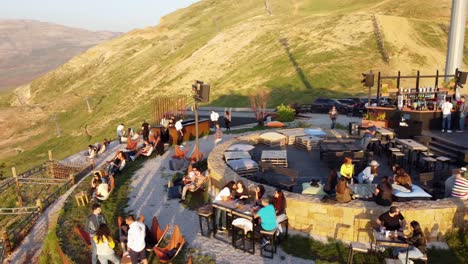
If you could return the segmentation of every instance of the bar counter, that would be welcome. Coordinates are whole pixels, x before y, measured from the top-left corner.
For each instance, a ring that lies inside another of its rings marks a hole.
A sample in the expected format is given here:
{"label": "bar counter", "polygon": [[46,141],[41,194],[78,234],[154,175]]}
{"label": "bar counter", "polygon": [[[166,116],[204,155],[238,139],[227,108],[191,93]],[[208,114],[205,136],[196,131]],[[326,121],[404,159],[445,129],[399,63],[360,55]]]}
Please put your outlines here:
{"label": "bar counter", "polygon": [[[399,127],[399,123],[404,115],[405,116],[409,117],[409,122],[422,122],[422,130],[440,130],[442,125],[442,114],[441,110],[413,110],[405,108],[399,110],[395,108],[377,107],[368,107],[369,111],[382,111],[386,113],[389,128],[395,129]],[[452,124],[451,128],[454,130],[458,129],[459,113],[452,110],[451,122]]]}

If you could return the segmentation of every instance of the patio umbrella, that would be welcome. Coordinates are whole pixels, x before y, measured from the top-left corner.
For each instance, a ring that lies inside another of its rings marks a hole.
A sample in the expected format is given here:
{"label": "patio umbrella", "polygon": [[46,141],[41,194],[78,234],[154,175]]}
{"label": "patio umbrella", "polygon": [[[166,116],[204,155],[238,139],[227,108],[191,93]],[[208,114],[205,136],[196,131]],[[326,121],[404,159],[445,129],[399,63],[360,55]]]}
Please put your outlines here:
{"label": "patio umbrella", "polygon": [[226,151],[249,151],[255,148],[253,145],[247,144],[234,144],[227,148]]}

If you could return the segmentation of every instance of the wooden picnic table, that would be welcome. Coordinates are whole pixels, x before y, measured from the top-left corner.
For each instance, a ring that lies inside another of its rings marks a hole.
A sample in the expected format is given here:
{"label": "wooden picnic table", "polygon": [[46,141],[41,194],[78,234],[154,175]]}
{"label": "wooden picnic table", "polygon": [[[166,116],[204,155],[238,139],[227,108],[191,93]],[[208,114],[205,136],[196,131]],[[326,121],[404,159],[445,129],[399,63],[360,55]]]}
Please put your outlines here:
{"label": "wooden picnic table", "polygon": [[396,134],[392,131],[385,128],[379,127],[377,129],[377,133],[378,133],[384,136],[390,136],[388,137],[393,138],[395,135]]}
{"label": "wooden picnic table", "polygon": [[427,147],[411,139],[397,139],[396,142],[400,144],[405,146],[411,150],[416,151],[427,151]]}
{"label": "wooden picnic table", "polygon": [[413,152],[416,151],[419,153],[425,151],[429,150],[428,149],[427,147],[411,139],[397,139],[396,142],[404,146],[410,150],[408,154],[408,156],[409,166],[408,171],[411,175],[411,171],[413,162]]}
{"label": "wooden picnic table", "polygon": [[231,151],[229,152],[225,152],[224,155],[226,161],[240,159],[251,159],[251,155],[248,152],[244,151]]}

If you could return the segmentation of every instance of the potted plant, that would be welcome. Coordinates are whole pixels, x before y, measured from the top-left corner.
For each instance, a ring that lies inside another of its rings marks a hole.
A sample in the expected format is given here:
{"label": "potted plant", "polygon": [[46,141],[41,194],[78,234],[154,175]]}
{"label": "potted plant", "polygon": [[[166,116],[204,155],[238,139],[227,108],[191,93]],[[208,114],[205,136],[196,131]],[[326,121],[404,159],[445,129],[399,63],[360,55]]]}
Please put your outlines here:
{"label": "potted plant", "polygon": [[363,114],[363,117],[361,122],[361,126],[364,127],[370,127],[369,123],[371,122],[377,127],[382,127],[387,128],[388,126],[388,122],[385,111],[370,111],[370,112]]}

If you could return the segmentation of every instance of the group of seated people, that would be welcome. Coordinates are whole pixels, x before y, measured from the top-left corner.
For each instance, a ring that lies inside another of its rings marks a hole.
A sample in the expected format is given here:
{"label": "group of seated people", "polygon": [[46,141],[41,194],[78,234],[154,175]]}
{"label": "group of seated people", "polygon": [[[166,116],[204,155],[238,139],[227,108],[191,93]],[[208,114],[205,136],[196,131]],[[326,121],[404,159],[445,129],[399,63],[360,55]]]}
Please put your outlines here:
{"label": "group of seated people", "polygon": [[110,142],[108,139],[104,139],[102,143],[97,142],[93,145],[88,145],[88,148],[85,154],[85,155],[88,159],[92,168],[95,166],[94,159],[98,157],[98,155],[99,155],[103,153],[109,148]]}
{"label": "group of seated people", "polygon": [[413,221],[410,223],[411,231],[411,236],[401,235],[405,229],[406,225],[406,221],[404,217],[400,211],[396,206],[391,206],[388,211],[380,215],[376,221],[379,227],[380,232],[385,234],[385,236],[393,236],[393,238],[401,240],[409,244],[409,248],[396,249],[393,251],[393,255],[398,257],[401,263],[413,263],[413,261],[411,260],[406,261],[407,257],[410,259],[416,259],[422,258],[427,252],[426,251],[427,241],[420,225],[417,221]]}
{"label": "group of seated people", "polygon": [[[255,226],[251,228],[254,232],[258,232],[262,229],[267,231],[278,230],[278,235],[284,231],[281,225],[282,222],[287,219],[286,210],[286,201],[283,193],[281,189],[276,189],[272,200],[265,196],[265,189],[263,185],[257,185],[254,190],[254,195],[250,195],[248,190],[242,180],[238,180],[237,182],[231,181],[224,186],[215,198],[214,201],[219,201],[236,200],[245,204],[250,201],[252,202],[251,211],[255,219]],[[216,210],[216,214],[215,218],[216,224],[219,230],[226,230],[226,212],[221,210]],[[267,239],[262,239],[262,247],[269,243]],[[233,221],[232,225],[236,225],[239,219],[244,220],[240,218]],[[245,224],[248,223],[247,219]]]}
{"label": "group of seated people", "polygon": [[[332,169],[330,172],[324,185],[321,185],[318,180],[312,180],[309,187],[305,182],[303,188],[303,194],[311,194],[335,196],[336,200],[341,203],[347,203],[356,198],[356,196],[347,184],[353,183],[366,184],[371,184],[378,175],[378,171],[379,163],[373,159],[357,176],[357,178],[354,177],[355,172],[355,168],[351,158],[345,157],[344,161],[338,172]],[[374,200],[378,205],[388,206],[392,204],[393,200],[393,191],[397,190],[401,192],[411,192],[413,187],[411,177],[402,167],[396,164],[392,166],[393,174],[394,172],[393,179],[387,176],[383,176],[375,191],[372,195],[372,197],[362,197],[365,198]]]}
{"label": "group of seated people", "polygon": [[98,170],[93,172],[93,177],[91,182],[90,195],[94,201],[103,201],[107,200],[111,192],[113,187],[111,183],[114,180],[113,175],[110,175],[105,172],[104,173]]}

